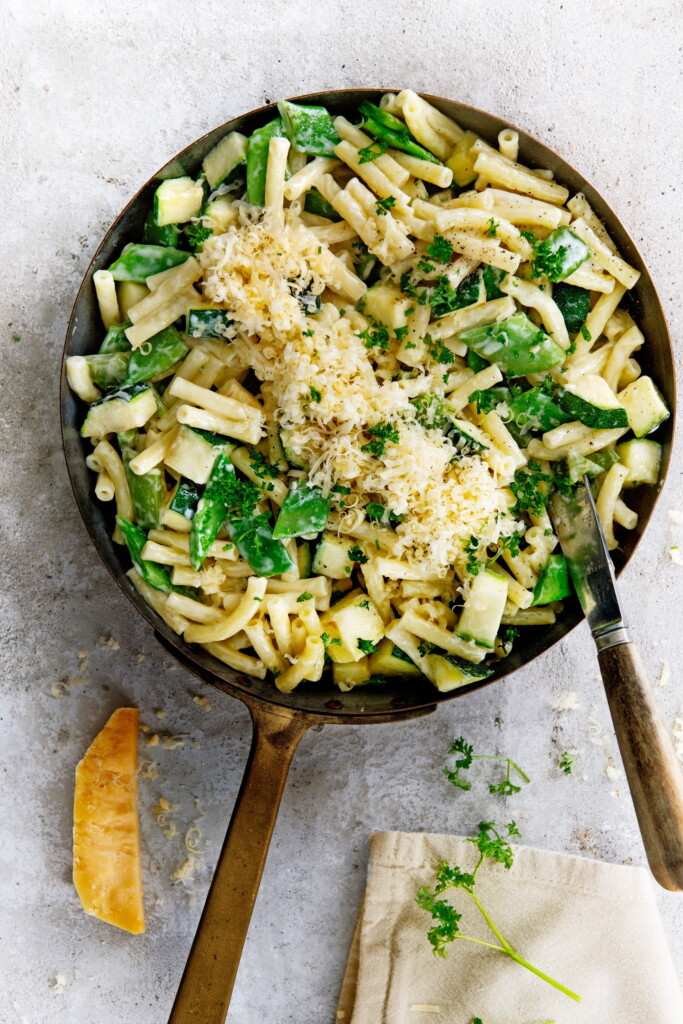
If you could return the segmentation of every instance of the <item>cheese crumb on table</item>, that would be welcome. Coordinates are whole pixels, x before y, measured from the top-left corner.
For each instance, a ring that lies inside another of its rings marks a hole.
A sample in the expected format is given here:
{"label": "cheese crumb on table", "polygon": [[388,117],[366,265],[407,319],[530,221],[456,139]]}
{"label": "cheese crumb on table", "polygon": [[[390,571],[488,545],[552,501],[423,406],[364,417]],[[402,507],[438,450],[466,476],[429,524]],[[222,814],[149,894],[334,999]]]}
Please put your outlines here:
{"label": "cheese crumb on table", "polygon": [[576,710],[581,706],[576,691],[563,691],[552,703],[552,708],[557,711],[565,711]]}

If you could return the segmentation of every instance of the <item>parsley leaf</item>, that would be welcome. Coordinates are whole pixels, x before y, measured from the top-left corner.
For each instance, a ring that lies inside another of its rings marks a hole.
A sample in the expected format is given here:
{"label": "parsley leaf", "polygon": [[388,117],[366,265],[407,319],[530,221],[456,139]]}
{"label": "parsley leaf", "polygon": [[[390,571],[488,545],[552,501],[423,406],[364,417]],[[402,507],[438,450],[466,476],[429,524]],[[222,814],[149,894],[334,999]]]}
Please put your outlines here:
{"label": "parsley leaf", "polygon": [[252,449],[250,459],[250,463],[254,473],[262,479],[267,477],[275,479],[278,475],[278,468],[268,463],[263,453],[256,449]]}
{"label": "parsley leaf", "polygon": [[200,220],[189,224],[184,230],[187,242],[195,253],[213,233],[213,229],[204,225]]}
{"label": "parsley leaf", "polygon": [[487,224],[486,234],[490,237],[496,237],[499,224],[492,216]]}
{"label": "parsley leaf", "polygon": [[315,402],[320,402],[322,397],[321,392],[313,386],[309,386],[309,391],[311,399]]}
{"label": "parsley leaf", "polygon": [[584,323],[581,328],[580,332],[583,338],[587,341],[591,341],[592,337],[590,332]]}
{"label": "parsley leaf", "polygon": [[393,208],[396,202],[396,198],[390,195],[383,199],[377,200],[375,204],[377,215],[386,215],[387,212]]}
{"label": "parsley leaf", "polygon": [[376,645],[372,641],[361,638],[357,638],[357,646],[364,654],[368,655],[376,653],[377,649]]}
{"label": "parsley leaf", "polygon": [[376,346],[383,350],[389,349],[390,339],[389,330],[385,325],[377,321],[371,320],[371,322],[365,330],[356,335],[362,339],[366,348],[370,348]]}
{"label": "parsley leaf", "polygon": [[379,139],[375,139],[369,146],[358,150],[359,160],[360,164],[371,162],[375,160],[386,152],[388,145],[384,140]]}
{"label": "parsley leaf", "polygon": [[427,934],[427,938],[435,955],[446,957],[448,944],[457,939],[480,943],[481,940],[460,931],[460,923],[463,915],[441,896],[448,889],[460,889],[472,899],[492,932],[492,941],[485,944],[532,972],[552,986],[578,1002],[581,998],[565,986],[538,970],[518,953],[495,925],[476,892],[477,875],[485,860],[493,860],[508,870],[513,866],[514,854],[509,839],[521,837],[515,822],[511,821],[504,830],[497,828],[493,822],[481,822],[476,836],[468,839],[478,850],[478,859],[472,871],[466,871],[442,861],[438,866],[433,887],[423,886],[416,892],[416,905],[431,915],[432,925]]}
{"label": "parsley leaf", "polygon": [[367,452],[379,458],[384,454],[385,446],[387,442],[397,443],[400,437],[398,429],[393,425],[386,423],[380,423],[375,426],[367,428],[366,433],[376,440],[367,443],[361,447],[361,451]]}
{"label": "parsley leaf", "polygon": [[565,751],[561,756],[559,760],[558,766],[563,773],[567,774],[571,774],[573,766],[577,759],[577,755],[570,751]]}
{"label": "parsley leaf", "polygon": [[529,783],[530,779],[516,763],[509,758],[499,755],[474,755],[472,746],[461,736],[455,740],[448,753],[456,758],[453,769],[444,768],[443,772],[451,783],[458,788],[465,790],[471,790],[471,781],[462,777],[462,772],[469,770],[474,760],[490,760],[503,762],[506,766],[506,775],[500,783],[494,784],[489,784],[489,792],[504,795],[509,795],[519,792],[521,787],[511,782],[511,774],[513,769],[525,783]]}
{"label": "parsley leaf", "polygon": [[365,564],[368,562],[368,558],[364,553],[361,547],[357,544],[351,546],[348,551],[348,558],[350,562],[360,564]]}
{"label": "parsley leaf", "polygon": [[337,637],[332,637],[324,631],[321,635],[321,639],[325,648],[336,645],[341,645],[341,639]]}
{"label": "parsley leaf", "polygon": [[302,603],[313,598],[313,595],[307,591],[303,591],[296,599],[296,603]]}
{"label": "parsley leaf", "polygon": [[407,335],[409,330],[409,326],[407,325],[403,327],[398,327],[394,329],[394,333],[396,338],[399,342],[403,342]]}
{"label": "parsley leaf", "polygon": [[450,262],[453,252],[453,247],[449,241],[436,233],[433,240],[427,247],[427,255],[431,257],[439,263],[446,263]]}
{"label": "parsley leaf", "polygon": [[438,363],[442,365],[453,363],[455,358],[454,355],[441,339],[433,339],[429,334],[424,337],[425,346],[430,356]]}
{"label": "parsley leaf", "polygon": [[525,468],[518,470],[509,486],[516,500],[515,505],[510,509],[510,513],[515,516],[530,512],[539,515],[543,513],[548,505],[550,494],[550,488],[542,485],[552,482],[553,477],[540,471],[539,463],[534,460],[530,460]]}
{"label": "parsley leaf", "polygon": [[477,413],[490,413],[501,401],[500,396],[492,389],[487,389],[483,390],[477,390],[468,396],[468,402],[476,404]]}
{"label": "parsley leaf", "polygon": [[468,541],[463,545],[464,551],[468,556],[466,564],[466,571],[473,576],[477,576],[481,568],[481,563],[477,556],[477,552],[480,542],[479,538],[475,535],[471,535]]}

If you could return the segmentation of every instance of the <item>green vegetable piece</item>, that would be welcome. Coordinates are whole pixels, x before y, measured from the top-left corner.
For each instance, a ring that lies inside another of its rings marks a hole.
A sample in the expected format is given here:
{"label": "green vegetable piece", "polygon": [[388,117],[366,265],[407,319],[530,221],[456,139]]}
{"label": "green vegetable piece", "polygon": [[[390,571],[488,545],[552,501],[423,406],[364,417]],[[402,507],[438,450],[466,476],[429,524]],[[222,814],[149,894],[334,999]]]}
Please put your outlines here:
{"label": "green vegetable piece", "polygon": [[175,328],[171,326],[163,330],[149,339],[146,344],[133,351],[128,362],[126,384],[130,384],[151,379],[169,371],[187,354],[188,349]]}
{"label": "green vegetable piece", "polygon": [[246,177],[248,202],[253,205],[263,206],[265,202],[265,188],[270,138],[285,137],[285,132],[282,119],[278,118],[252,133],[248,141],[247,158],[247,170]]}
{"label": "green vegetable piece", "polygon": [[337,133],[332,119],[326,108],[321,106],[303,106],[287,101],[279,101],[278,107],[287,135],[293,147],[301,152],[319,156],[334,156],[334,147],[341,141]]}
{"label": "green vegetable piece", "polygon": [[174,248],[157,245],[139,244],[131,244],[125,248],[120,257],[108,268],[115,280],[120,281],[131,281],[144,283],[148,277],[155,275],[185,262],[192,254]]}
{"label": "green vegetable piece", "polygon": [[534,258],[532,264],[532,271],[536,277],[545,275],[550,281],[559,282],[570,276],[585,262],[591,257],[592,251],[568,226],[561,226],[553,231],[544,241],[535,244]]}
{"label": "green vegetable piece", "polygon": [[306,192],[304,204],[304,210],[309,213],[337,222],[342,220],[341,216],[334,208],[322,195],[317,189],[313,188]]}
{"label": "green vegetable piece", "polygon": [[290,489],[283,504],[273,531],[273,536],[276,540],[317,534],[325,528],[328,518],[331,504],[329,498],[324,497],[320,488],[304,484],[295,484]]}
{"label": "green vegetable piece", "polygon": [[490,364],[472,349],[468,349],[467,358],[468,367],[476,373],[486,368]]}
{"label": "green vegetable piece", "polygon": [[125,334],[125,330],[131,326],[131,322],[126,320],[109,328],[100,347],[99,353],[130,352],[132,347]]}
{"label": "green vegetable piece", "polygon": [[602,451],[591,454],[590,461],[599,466],[602,472],[608,471],[615,463],[619,461],[619,456],[617,452],[613,450],[604,450]]}
{"label": "green vegetable piece", "polygon": [[190,337],[199,338],[216,338],[225,339],[227,330],[234,322],[230,313],[223,309],[214,309],[197,308],[188,310],[186,318],[186,332]]}
{"label": "green vegetable piece", "polygon": [[377,258],[370,253],[366,245],[362,242],[358,242],[353,245],[354,263],[354,271],[363,281],[367,281],[371,274],[377,263]]}
{"label": "green vegetable piece", "polygon": [[248,563],[256,574],[263,577],[269,577],[290,571],[295,565],[281,540],[275,539],[269,525],[265,519],[259,516],[242,519],[228,525],[228,531],[240,554]]}
{"label": "green vegetable piece", "polygon": [[445,275],[437,276],[437,284],[429,294],[429,300],[433,316],[438,318],[458,309],[483,301],[485,294],[483,277],[480,271],[476,271],[463,281],[454,290]]}
{"label": "green vegetable piece", "polygon": [[509,404],[513,422],[520,428],[523,434],[532,431],[547,431],[572,420],[572,416],[565,412],[547,393],[543,386],[532,388],[513,399]]}
{"label": "green vegetable piece", "polygon": [[588,290],[564,283],[559,281],[553,289],[552,297],[560,310],[568,332],[574,334],[578,333],[585,321],[590,309],[590,294]]}
{"label": "green vegetable piece", "polygon": [[532,606],[548,604],[562,599],[570,595],[572,591],[569,576],[567,562],[563,554],[552,554],[542,571],[534,591]]}
{"label": "green vegetable piece", "polygon": [[169,247],[173,248],[177,246],[181,234],[181,230],[177,224],[169,224],[161,226],[155,223],[154,212],[152,209],[147,217],[143,229],[143,242],[151,245]]}
{"label": "green vegetable piece", "polygon": [[162,497],[164,492],[162,471],[157,467],[144,474],[138,475],[130,469],[130,461],[138,454],[136,450],[121,442],[122,435],[118,435],[125,472],[138,526],[143,529],[158,529],[161,523]]}
{"label": "green vegetable piece", "polygon": [[592,478],[602,473],[603,469],[596,461],[587,458],[575,452],[569,452],[566,460],[569,478],[574,483],[578,482],[586,475]]}
{"label": "green vegetable piece", "polygon": [[92,354],[85,357],[91,378],[95,384],[105,390],[122,384],[126,378],[129,354],[122,351]]}
{"label": "green vegetable piece", "polygon": [[506,271],[487,265],[482,270],[482,276],[486,293],[486,298],[488,301],[504,297],[504,293],[500,290],[499,285],[502,280],[506,275]]}
{"label": "green vegetable piece", "polygon": [[200,569],[226,517],[229,506],[230,486],[235,477],[234,467],[225,453],[221,451],[216,458],[203,494],[198,504],[192,522],[189,540],[189,552],[191,565],[196,570]]}
{"label": "green vegetable piece", "polygon": [[380,140],[393,148],[433,163],[441,163],[431,152],[420,145],[410,133],[405,123],[391,114],[370,102],[366,101],[359,105],[359,112],[364,116],[363,128],[375,138]]}
{"label": "green vegetable piece", "polygon": [[[401,522],[405,519],[405,515],[398,515],[382,504],[375,502],[371,502],[366,505],[365,510],[366,517],[370,520],[380,522],[384,524],[396,524]],[[410,660],[407,655],[406,656],[407,660]]]}
{"label": "green vegetable piece", "polygon": [[297,295],[298,302],[303,313],[307,316],[315,316],[322,310],[322,300],[321,295],[308,292],[304,292]]}
{"label": "green vegetable piece", "polygon": [[193,481],[186,479],[181,479],[169,507],[171,511],[178,513],[188,520],[191,521],[195,514],[199,500],[200,500],[203,488],[199,486]]}
{"label": "green vegetable piece", "polygon": [[564,350],[548,335],[534,324],[521,310],[502,322],[468,329],[459,334],[459,338],[470,348],[490,363],[495,363],[507,376],[525,376],[529,374],[546,371],[563,362],[565,355]]}
{"label": "green vegetable piece", "polygon": [[[501,795],[511,795],[521,791],[521,786],[515,784],[510,780],[513,770],[521,781],[528,784],[531,778],[511,759],[500,755],[474,755],[474,747],[461,736],[454,741],[448,753],[455,758],[454,769],[444,768],[443,771],[451,784],[460,789],[467,791],[471,790],[471,781],[463,776],[461,772],[469,770],[475,760],[499,761],[506,766],[506,775],[498,784],[489,784],[489,792]],[[446,655],[447,660],[458,667],[467,670],[478,679],[482,678],[479,668],[452,655]],[[492,674],[493,668],[488,673]]]}
{"label": "green vegetable piece", "polygon": [[122,518],[117,516],[116,521],[127,545],[134,567],[145,582],[154,589],[167,593],[171,592],[174,588],[171,583],[170,571],[167,567],[155,562],[142,558],[142,551],[147,541],[147,535],[141,528]]}
{"label": "green vegetable piece", "polygon": [[585,374],[575,382],[567,385],[558,392],[558,403],[572,418],[594,429],[607,429],[624,428],[629,426],[627,411],[604,379],[598,375]]}

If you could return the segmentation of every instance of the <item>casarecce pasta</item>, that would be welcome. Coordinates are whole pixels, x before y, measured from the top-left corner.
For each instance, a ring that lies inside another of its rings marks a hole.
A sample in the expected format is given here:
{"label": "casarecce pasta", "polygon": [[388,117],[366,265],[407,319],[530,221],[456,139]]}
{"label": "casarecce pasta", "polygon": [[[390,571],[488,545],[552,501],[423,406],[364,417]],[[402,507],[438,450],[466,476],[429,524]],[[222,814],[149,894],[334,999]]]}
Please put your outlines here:
{"label": "casarecce pasta", "polygon": [[409,89],[360,106],[358,123],[320,108],[279,103],[279,115],[247,137],[232,131],[205,157],[199,176],[168,179],[159,185],[140,240],[126,246],[112,265],[93,274],[106,335],[98,352],[67,360],[68,383],[89,408],[81,431],[95,449],[88,457],[98,499],[117,503],[115,539],[130,549],[132,584],[172,629],[238,671],[273,680],[282,691],[320,680],[327,664],[341,689],[422,674],[443,692],[490,675],[492,659],[509,654],[520,627],[552,624],[571,588],[546,508],[553,489],[568,490],[588,475],[610,548],[618,546],[618,530],[637,526],[624,489],[657,482],[662,448],[648,436],[669,413],[655,386],[634,358],[646,340],[620,302],[638,280],[583,194],[571,196],[549,171],[521,164],[518,133],[506,128],[493,143],[466,130]]}

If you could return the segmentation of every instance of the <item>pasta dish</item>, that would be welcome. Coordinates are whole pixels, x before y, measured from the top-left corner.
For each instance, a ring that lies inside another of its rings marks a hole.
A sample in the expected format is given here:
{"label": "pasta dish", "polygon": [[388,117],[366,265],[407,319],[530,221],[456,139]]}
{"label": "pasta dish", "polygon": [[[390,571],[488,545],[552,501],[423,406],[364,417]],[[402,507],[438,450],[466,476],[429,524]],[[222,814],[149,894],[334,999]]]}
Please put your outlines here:
{"label": "pasta dish", "polygon": [[573,195],[547,171],[518,162],[519,135],[508,128],[489,141],[464,129],[409,89],[361,105],[353,121],[319,107],[280,102],[278,116],[249,136],[231,131],[204,159],[200,172],[161,181],[141,235],[93,278],[105,333],[97,352],[67,359],[68,383],[88,406],[81,433],[94,446],[87,459],[98,499],[116,504],[115,541],[129,548],[132,586],[172,629],[237,671],[272,680],[282,692],[320,680],[327,668],[341,690],[423,675],[443,692],[486,678],[519,640],[521,629],[552,624],[572,588],[547,509],[553,490],[568,492],[587,475],[609,547],[618,547],[618,530],[636,527],[627,489],[658,482],[662,446],[649,436],[670,413],[654,383],[634,357],[646,340],[622,302],[640,274],[625,261],[583,194]]}

